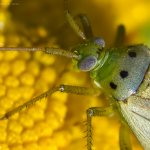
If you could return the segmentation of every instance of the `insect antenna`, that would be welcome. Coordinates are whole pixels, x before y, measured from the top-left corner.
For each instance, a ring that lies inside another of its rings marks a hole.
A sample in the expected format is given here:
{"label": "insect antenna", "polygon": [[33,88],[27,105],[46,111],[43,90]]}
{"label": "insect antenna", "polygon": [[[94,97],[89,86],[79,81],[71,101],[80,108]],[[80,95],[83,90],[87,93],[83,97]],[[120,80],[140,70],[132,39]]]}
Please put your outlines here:
{"label": "insect antenna", "polygon": [[34,51],[42,51],[42,48],[30,47],[0,47],[0,51],[31,51],[29,52]]}
{"label": "insect antenna", "polygon": [[60,48],[47,47],[45,48],[31,47],[0,47],[0,51],[23,51],[34,52],[41,51],[47,54],[56,55],[64,56],[69,58],[73,58],[77,59],[79,56],[72,52],[67,50],[64,50]]}

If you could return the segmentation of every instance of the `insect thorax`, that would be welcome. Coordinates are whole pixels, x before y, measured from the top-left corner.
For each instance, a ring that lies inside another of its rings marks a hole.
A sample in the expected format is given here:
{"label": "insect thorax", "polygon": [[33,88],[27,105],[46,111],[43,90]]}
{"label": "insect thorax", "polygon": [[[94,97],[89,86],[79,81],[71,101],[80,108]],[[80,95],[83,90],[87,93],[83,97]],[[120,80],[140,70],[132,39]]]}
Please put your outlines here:
{"label": "insect thorax", "polygon": [[123,48],[113,48],[108,50],[109,55],[107,59],[103,65],[99,67],[98,67],[92,71],[91,72],[91,76],[96,84],[104,90],[104,92],[118,100],[124,100],[128,98],[128,97],[136,92],[142,81],[150,63],[150,52],[148,48],[144,45],[133,45],[135,46],[131,46]]}

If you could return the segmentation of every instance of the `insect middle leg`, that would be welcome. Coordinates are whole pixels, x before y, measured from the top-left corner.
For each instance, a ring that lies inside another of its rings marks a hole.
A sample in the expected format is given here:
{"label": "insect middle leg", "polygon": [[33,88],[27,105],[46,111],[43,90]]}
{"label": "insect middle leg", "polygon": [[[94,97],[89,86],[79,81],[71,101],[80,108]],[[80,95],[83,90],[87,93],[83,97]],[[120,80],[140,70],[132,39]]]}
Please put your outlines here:
{"label": "insect middle leg", "polygon": [[92,150],[92,117],[97,116],[108,116],[114,113],[114,110],[112,106],[107,106],[109,107],[92,107],[87,110],[87,148],[88,150]]}

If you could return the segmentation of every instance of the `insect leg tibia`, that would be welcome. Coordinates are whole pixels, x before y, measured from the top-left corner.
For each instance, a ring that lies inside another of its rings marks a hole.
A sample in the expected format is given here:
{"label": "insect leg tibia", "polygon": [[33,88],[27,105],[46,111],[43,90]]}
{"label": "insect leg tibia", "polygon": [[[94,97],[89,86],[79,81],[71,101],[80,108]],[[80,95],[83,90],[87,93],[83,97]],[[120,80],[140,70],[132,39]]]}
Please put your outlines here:
{"label": "insect leg tibia", "polygon": [[108,107],[92,107],[87,110],[87,148],[88,150],[92,150],[92,117],[97,116],[106,116],[110,115],[114,112],[112,107],[110,106]]}
{"label": "insect leg tibia", "polygon": [[6,112],[1,118],[0,116],[0,120],[8,119],[8,118],[17,113],[25,108],[27,108],[31,106],[35,103],[42,99],[43,98],[45,98],[54,93],[57,91],[59,91],[59,87],[55,87],[55,88],[49,90],[34,98],[28,101],[21,105],[20,105],[17,107],[13,109],[8,112]]}
{"label": "insect leg tibia", "polygon": [[68,22],[70,26],[75,32],[76,34],[84,40],[86,40],[86,37],[84,33],[80,28],[71,15],[68,10],[68,0],[64,0],[64,1],[65,15]]}
{"label": "insect leg tibia", "polygon": [[130,139],[129,134],[129,130],[127,126],[123,124],[121,124],[119,135],[119,139],[120,149],[123,150],[132,150],[131,142]]}

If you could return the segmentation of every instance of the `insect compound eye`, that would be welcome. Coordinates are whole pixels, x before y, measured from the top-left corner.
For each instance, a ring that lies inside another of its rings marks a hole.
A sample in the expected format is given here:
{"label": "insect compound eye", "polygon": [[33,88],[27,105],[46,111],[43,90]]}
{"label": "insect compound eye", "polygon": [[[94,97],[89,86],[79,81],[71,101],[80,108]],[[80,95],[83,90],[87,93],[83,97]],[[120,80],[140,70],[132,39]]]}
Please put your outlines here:
{"label": "insect compound eye", "polygon": [[98,37],[94,38],[94,42],[102,48],[104,48],[105,47],[105,43],[104,39],[100,38],[96,38]]}
{"label": "insect compound eye", "polygon": [[89,71],[93,69],[97,63],[97,58],[94,56],[88,56],[86,57],[80,61],[78,65],[80,70],[83,71]]}

